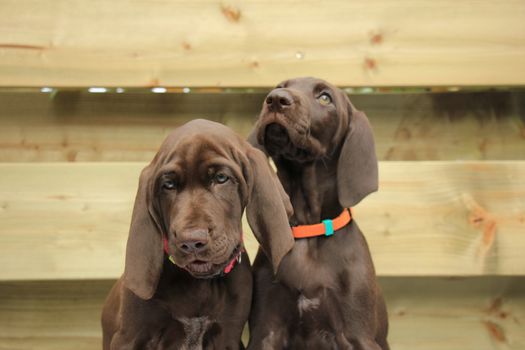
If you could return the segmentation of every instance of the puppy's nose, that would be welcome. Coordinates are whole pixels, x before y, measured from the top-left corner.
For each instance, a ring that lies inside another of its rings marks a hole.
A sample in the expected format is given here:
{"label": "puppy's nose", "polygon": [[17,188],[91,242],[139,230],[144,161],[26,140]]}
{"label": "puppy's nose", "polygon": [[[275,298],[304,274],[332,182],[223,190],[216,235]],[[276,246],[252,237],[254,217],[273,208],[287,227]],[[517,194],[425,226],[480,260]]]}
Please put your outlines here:
{"label": "puppy's nose", "polygon": [[194,241],[185,241],[178,244],[179,249],[185,252],[186,253],[197,253],[202,251],[206,248],[207,242],[202,240],[198,240]]}
{"label": "puppy's nose", "polygon": [[283,89],[276,89],[269,93],[265,100],[265,102],[269,110],[273,112],[281,112],[287,108],[289,108],[293,103],[293,99],[290,93]]}
{"label": "puppy's nose", "polygon": [[204,251],[207,247],[209,239],[208,231],[203,229],[197,229],[195,230],[185,231],[180,234],[177,240],[176,244],[178,248],[182,251],[186,253],[198,253]]}

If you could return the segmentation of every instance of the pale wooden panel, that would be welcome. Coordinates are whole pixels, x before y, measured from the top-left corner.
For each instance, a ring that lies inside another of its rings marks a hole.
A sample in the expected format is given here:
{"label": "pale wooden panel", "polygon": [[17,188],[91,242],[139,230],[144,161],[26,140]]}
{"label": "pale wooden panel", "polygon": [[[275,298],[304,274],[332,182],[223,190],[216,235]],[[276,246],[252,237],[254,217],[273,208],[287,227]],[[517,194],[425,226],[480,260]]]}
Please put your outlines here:
{"label": "pale wooden panel", "polygon": [[389,339],[392,349],[441,349],[453,350],[480,349],[525,349],[525,335],[523,321],[525,317],[525,284],[523,278],[492,278],[456,279],[406,278],[384,278],[379,280],[383,287],[389,313],[390,330]]}
{"label": "pale wooden panel", "polygon": [[[522,326],[525,321],[525,280],[521,278],[490,278],[451,279],[413,278],[380,278],[390,314],[390,342],[393,350],[443,350],[476,350],[523,349],[525,345],[525,333]],[[73,349],[81,350],[100,349],[101,337],[99,318],[104,299],[113,283],[109,281],[21,282],[0,284],[0,350],[42,349]]]}
{"label": "pale wooden panel", "polygon": [[148,161],[152,159],[164,138],[176,127],[192,119],[203,118],[221,122],[247,134],[256,120],[257,111],[264,98],[263,94],[193,94],[189,95],[175,94],[144,94],[138,93],[116,94],[94,94],[65,91],[54,96],[38,93],[0,93],[0,103],[3,107],[0,111],[0,161]]}
{"label": "pale wooden panel", "polygon": [[[524,275],[525,261],[522,254],[525,249],[525,162],[380,162],[380,192],[372,195],[354,210],[357,221],[368,238],[379,275]],[[116,278],[123,270],[125,244],[138,177],[144,163],[65,163],[21,164],[0,164],[0,267],[0,280],[67,279],[90,278]],[[247,247],[251,257],[255,254],[257,244],[245,223]]]}
{"label": "pale wooden panel", "polygon": [[102,349],[100,316],[103,303],[114,281],[77,281],[73,282],[40,282],[0,283],[0,350],[28,350],[32,349],[47,350],[77,350]]}
{"label": "pale wooden panel", "polygon": [[525,162],[380,162],[379,176],[380,180],[379,192],[371,195],[355,208],[355,218],[367,236],[378,272],[382,275],[434,275],[523,274],[525,270],[525,261],[521,253],[525,245]]}
{"label": "pale wooden panel", "polygon": [[490,0],[460,1],[377,0],[362,2],[335,0],[329,2],[313,1],[205,1],[149,1],[59,0],[43,3],[37,0],[4,0],[0,5],[0,86],[79,86],[102,85],[146,86],[157,85],[184,86],[273,86],[280,80],[294,76],[314,75],[322,77],[340,85],[360,86],[411,85],[522,85],[525,81],[525,2],[521,0],[495,2]]}
{"label": "pale wooden panel", "polygon": [[[46,94],[0,92],[0,161],[8,162],[49,161],[147,161],[152,159],[162,140],[175,127],[193,118],[205,118],[224,123],[245,136],[251,131],[266,93],[186,94],[168,94],[164,95],[140,93],[118,94],[90,94],[77,92],[60,92],[52,98]],[[525,104],[525,93],[521,91],[503,92],[350,95],[354,104],[367,113],[374,129],[378,158],[382,160],[490,160],[525,159],[525,109],[520,109],[521,104]]]}
{"label": "pale wooden panel", "polygon": [[366,112],[374,130],[377,156],[381,160],[502,160],[525,159],[525,110],[521,106],[525,101],[525,93],[488,92],[471,93],[417,94],[372,96],[353,96],[356,106]]}
{"label": "pale wooden panel", "polygon": [[123,270],[125,247],[133,203],[137,187],[139,174],[145,163],[127,164],[83,164],[69,165],[61,163],[42,165],[27,164],[15,165],[4,164],[0,166],[0,252],[0,263],[3,267],[0,273],[4,279],[24,280],[43,279],[67,279],[114,278],[120,275]]}

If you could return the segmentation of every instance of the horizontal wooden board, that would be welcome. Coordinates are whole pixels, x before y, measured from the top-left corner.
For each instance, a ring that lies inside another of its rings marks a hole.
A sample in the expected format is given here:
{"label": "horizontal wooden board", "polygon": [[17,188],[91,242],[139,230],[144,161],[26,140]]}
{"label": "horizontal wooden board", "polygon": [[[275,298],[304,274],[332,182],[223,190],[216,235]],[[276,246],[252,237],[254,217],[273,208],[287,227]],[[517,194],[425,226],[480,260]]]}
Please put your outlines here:
{"label": "horizontal wooden board", "polygon": [[[517,350],[525,348],[525,334],[522,329],[525,318],[525,280],[521,277],[485,277],[462,279],[413,278],[380,278],[389,310],[390,328],[389,340],[393,349],[406,350],[424,349],[429,350],[491,350],[508,349]],[[15,282],[0,282],[0,350],[11,350],[40,349],[45,350],[92,350],[101,348],[100,312],[105,298],[114,280],[100,281]]]}
{"label": "horizontal wooden board", "polygon": [[386,95],[381,98],[371,95],[354,97],[355,105],[366,112],[374,130],[376,145],[376,151],[380,160],[502,160],[525,159],[525,97],[524,93],[493,92],[461,93]]}
{"label": "horizontal wooden board", "polygon": [[525,175],[525,162],[380,162],[380,189],[356,207],[354,216],[368,238],[379,275],[435,275],[524,274],[525,263],[519,251],[525,247]]}
{"label": "horizontal wooden board", "polygon": [[52,350],[75,350],[102,349],[100,316],[103,303],[114,281],[71,281],[69,282],[40,282],[0,283],[0,350],[27,350],[31,349]]}
{"label": "horizontal wooden board", "polygon": [[445,349],[449,350],[484,349],[521,349],[525,347],[525,334],[522,320],[525,316],[525,280],[521,278],[503,278],[491,277],[486,278],[451,279],[417,278],[380,278],[388,308],[390,325],[389,338],[392,349],[406,350],[411,349]]}
{"label": "horizontal wooden board", "polygon": [[[0,92],[0,162],[97,161],[149,161],[154,155],[163,138],[175,127],[193,118],[206,118],[224,123],[245,136],[251,131],[266,93],[229,93],[219,94],[201,93],[179,94],[129,93],[121,94],[93,94],[77,91],[65,91],[54,94]],[[500,92],[494,92],[350,95],[355,105],[366,112],[374,128],[377,154],[380,160],[500,160],[525,159],[525,91]]]}
{"label": "horizontal wooden board", "polygon": [[496,2],[488,0],[466,1],[373,0],[364,2],[332,1],[280,1],[278,5],[270,1],[211,0],[195,1],[149,1],[59,0],[43,3],[37,0],[4,0],[0,5],[0,86],[274,86],[278,81],[295,76],[313,75],[323,77],[339,85],[358,86],[521,85],[525,83],[525,4],[523,0]]}
{"label": "horizontal wooden board", "polygon": [[[525,261],[522,255],[525,245],[525,161],[509,162],[380,162],[380,191],[366,199],[354,209],[355,217],[368,239],[379,275],[401,276],[521,275],[525,274]],[[123,270],[125,244],[138,176],[145,163],[5,163],[0,165],[0,267],[0,280],[23,280],[116,278]],[[244,227],[248,234],[246,241],[249,253],[253,258],[257,245],[245,223]]]}

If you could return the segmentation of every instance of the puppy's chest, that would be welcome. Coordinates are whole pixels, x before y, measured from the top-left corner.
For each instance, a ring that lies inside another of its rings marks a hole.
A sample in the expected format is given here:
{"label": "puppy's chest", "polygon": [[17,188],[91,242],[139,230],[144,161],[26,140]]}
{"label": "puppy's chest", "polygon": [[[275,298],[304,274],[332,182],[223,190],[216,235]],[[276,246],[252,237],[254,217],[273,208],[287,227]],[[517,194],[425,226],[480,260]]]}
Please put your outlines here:
{"label": "puppy's chest", "polygon": [[345,349],[349,345],[349,341],[345,334],[346,326],[345,320],[341,311],[342,306],[338,300],[332,296],[325,293],[321,293],[313,296],[308,296],[301,294],[297,297],[294,313],[296,315],[293,324],[288,325],[288,328],[284,331],[276,329],[268,335],[264,342],[273,345],[268,348],[278,348],[277,344],[283,341],[287,348],[294,349],[309,349],[322,350]]}
{"label": "puppy's chest", "polygon": [[352,256],[349,250],[344,250],[342,242],[333,241],[332,246],[319,246],[305,241],[297,241],[292,251],[283,263],[286,271],[278,276],[280,282],[299,292],[294,296],[293,313],[296,318],[290,334],[290,344],[296,344],[290,348],[304,348],[303,343],[316,345],[311,349],[333,349],[336,343],[338,348],[343,348],[346,341],[345,332],[350,302],[350,271],[348,263]]}
{"label": "puppy's chest", "polygon": [[300,294],[297,300],[297,310],[300,318],[303,318],[304,315],[308,314],[308,317],[311,317],[311,312],[319,313],[319,309],[321,304],[322,297],[319,296],[317,297],[308,298],[302,294]]}
{"label": "puppy's chest", "polygon": [[204,315],[212,319],[218,317],[223,311],[224,305],[228,303],[228,294],[226,284],[219,281],[207,281],[197,282],[193,284],[177,284],[170,288],[164,288],[164,291],[159,296],[159,301],[161,306],[174,320],[187,319],[195,319]]}
{"label": "puppy's chest", "polygon": [[154,334],[152,336],[148,344],[147,349],[166,350],[170,349],[185,350],[202,350],[206,334],[213,326],[215,322],[211,318],[203,316],[204,317],[190,317],[192,318],[181,317],[166,324]]}
{"label": "puppy's chest", "polygon": [[179,318],[178,321],[183,325],[184,333],[185,333],[184,342],[182,345],[181,350],[201,350],[205,333],[209,330],[213,322],[210,318],[206,317],[195,317],[193,318]]}
{"label": "puppy's chest", "polygon": [[202,350],[206,339],[210,337],[210,333],[212,329],[217,328],[221,313],[224,311],[221,305],[225,305],[227,296],[223,288],[209,288],[190,288],[176,289],[163,295],[160,303],[165,312],[165,323],[163,329],[159,330],[157,337],[158,340],[156,349]]}
{"label": "puppy's chest", "polygon": [[282,283],[293,289],[314,291],[323,288],[336,288],[337,284],[337,274],[331,261],[332,257],[310,245],[306,240],[297,240],[292,250],[283,260],[281,264],[278,280]]}

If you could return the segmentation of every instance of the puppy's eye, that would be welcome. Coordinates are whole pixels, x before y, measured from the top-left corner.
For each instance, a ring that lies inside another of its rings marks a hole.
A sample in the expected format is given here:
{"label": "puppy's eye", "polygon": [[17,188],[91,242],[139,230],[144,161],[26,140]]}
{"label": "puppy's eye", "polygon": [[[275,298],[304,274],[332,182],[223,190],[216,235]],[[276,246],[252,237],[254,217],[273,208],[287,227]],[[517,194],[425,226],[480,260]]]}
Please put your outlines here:
{"label": "puppy's eye", "polygon": [[169,179],[165,179],[162,183],[162,187],[167,190],[172,190],[176,188],[176,182],[173,180]]}
{"label": "puppy's eye", "polygon": [[215,174],[214,178],[215,182],[219,184],[223,184],[227,182],[229,179],[229,177],[223,173],[218,172],[220,173]]}
{"label": "puppy's eye", "polygon": [[332,99],[330,95],[327,93],[322,93],[318,98],[319,103],[322,105],[328,105],[332,103]]}

